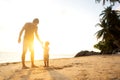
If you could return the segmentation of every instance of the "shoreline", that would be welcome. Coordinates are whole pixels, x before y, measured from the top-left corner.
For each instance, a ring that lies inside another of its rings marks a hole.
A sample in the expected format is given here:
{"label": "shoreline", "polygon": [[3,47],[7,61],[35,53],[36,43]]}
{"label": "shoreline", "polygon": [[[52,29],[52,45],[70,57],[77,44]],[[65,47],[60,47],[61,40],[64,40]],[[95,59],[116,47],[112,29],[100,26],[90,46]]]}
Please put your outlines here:
{"label": "shoreline", "polygon": [[[0,63],[6,63],[17,62],[21,62],[21,54],[14,52],[0,52]],[[61,54],[57,54],[53,55],[55,54],[50,54],[50,59],[61,58],[69,58],[74,57],[74,54],[69,54],[65,55]],[[43,54],[40,54],[38,57],[36,53],[35,52],[35,60],[43,60]],[[30,61],[30,54],[29,51],[26,55],[26,61]]]}
{"label": "shoreline", "polygon": [[[91,55],[85,56],[87,55],[83,56],[75,57],[61,58],[54,58],[48,60],[56,60],[67,59],[78,58],[83,57],[96,56],[120,56],[120,54],[102,54],[100,55]],[[1,62],[0,65],[10,64],[14,64],[21,63],[21,61],[12,61],[10,62]],[[35,60],[35,62],[41,61],[40,62],[44,60],[42,59],[38,59],[40,60]],[[26,63],[30,63],[32,61],[28,60],[27,59]]]}

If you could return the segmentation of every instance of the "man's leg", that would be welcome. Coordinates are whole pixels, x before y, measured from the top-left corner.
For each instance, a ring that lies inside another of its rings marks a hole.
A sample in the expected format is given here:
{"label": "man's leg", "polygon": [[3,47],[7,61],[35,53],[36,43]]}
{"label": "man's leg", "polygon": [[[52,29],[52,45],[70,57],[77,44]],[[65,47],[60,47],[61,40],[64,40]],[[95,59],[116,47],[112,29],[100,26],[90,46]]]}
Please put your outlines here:
{"label": "man's leg", "polygon": [[38,66],[35,66],[34,61],[34,48],[33,43],[31,43],[29,48],[31,53],[31,67],[36,67]]}
{"label": "man's leg", "polygon": [[31,65],[34,66],[34,51],[31,51]]}
{"label": "man's leg", "polygon": [[37,68],[39,67],[34,64],[34,51],[32,51],[31,54],[31,67]]}
{"label": "man's leg", "polygon": [[25,67],[26,67],[25,63],[25,59],[26,51],[23,51],[22,56],[22,66]]}
{"label": "man's leg", "polygon": [[22,58],[21,56],[22,60],[22,67],[24,68],[28,68],[25,64],[25,58],[27,50],[28,45],[27,44],[26,40],[24,40],[23,43],[23,47]]}

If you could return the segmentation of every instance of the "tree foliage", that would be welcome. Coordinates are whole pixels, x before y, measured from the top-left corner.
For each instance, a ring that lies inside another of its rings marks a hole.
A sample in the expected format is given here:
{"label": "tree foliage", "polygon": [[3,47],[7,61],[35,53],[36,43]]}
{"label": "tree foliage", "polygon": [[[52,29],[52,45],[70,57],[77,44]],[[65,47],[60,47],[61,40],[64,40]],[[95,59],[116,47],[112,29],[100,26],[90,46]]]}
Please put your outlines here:
{"label": "tree foliage", "polygon": [[[111,52],[115,49],[120,48],[120,11],[114,10],[111,8],[115,5],[111,5],[105,8],[104,9],[101,13],[100,16],[100,22],[97,24],[95,25],[101,27],[101,30],[100,30],[95,33],[97,38],[98,39],[102,38],[103,39],[99,42],[97,43],[99,44],[95,44],[94,47],[100,50],[102,51],[100,52],[108,52],[108,54],[110,50]],[[120,2],[119,0],[103,0],[103,1],[103,3],[104,5],[106,1],[108,1],[112,3],[119,2]],[[102,0],[95,0],[99,2],[102,1]]]}
{"label": "tree foliage", "polygon": [[119,4],[120,2],[120,0],[94,0],[99,3],[102,1],[102,2],[104,6],[106,2],[108,2],[113,5],[116,5],[114,4],[118,2]]}

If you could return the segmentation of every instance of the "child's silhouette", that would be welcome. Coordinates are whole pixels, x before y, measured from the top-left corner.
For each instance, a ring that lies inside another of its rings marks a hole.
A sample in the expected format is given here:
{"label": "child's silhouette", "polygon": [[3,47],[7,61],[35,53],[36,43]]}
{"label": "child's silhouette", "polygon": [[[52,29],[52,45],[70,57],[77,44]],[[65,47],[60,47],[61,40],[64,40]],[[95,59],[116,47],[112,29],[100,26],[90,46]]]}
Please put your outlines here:
{"label": "child's silhouette", "polygon": [[43,46],[44,52],[44,57],[43,55],[44,59],[44,66],[47,67],[49,66],[49,44],[50,44],[47,40]]}

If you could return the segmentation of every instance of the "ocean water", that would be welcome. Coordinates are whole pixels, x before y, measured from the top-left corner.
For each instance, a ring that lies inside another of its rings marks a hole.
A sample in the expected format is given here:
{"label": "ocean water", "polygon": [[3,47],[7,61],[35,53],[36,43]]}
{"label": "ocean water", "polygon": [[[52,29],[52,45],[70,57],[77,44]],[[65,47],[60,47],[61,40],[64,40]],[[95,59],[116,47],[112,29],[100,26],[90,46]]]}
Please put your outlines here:
{"label": "ocean water", "polygon": [[0,52],[0,63],[13,62],[17,62],[21,61],[21,54],[19,54],[15,52]]}
{"label": "ocean water", "polygon": [[[15,52],[0,52],[0,63],[4,63],[17,62],[21,62],[21,53]],[[75,56],[72,54],[50,54],[50,59],[64,58],[71,58]],[[43,60],[43,54],[40,54],[39,56],[35,54],[35,60]],[[26,55],[26,61],[30,61],[30,54],[29,51]]]}

